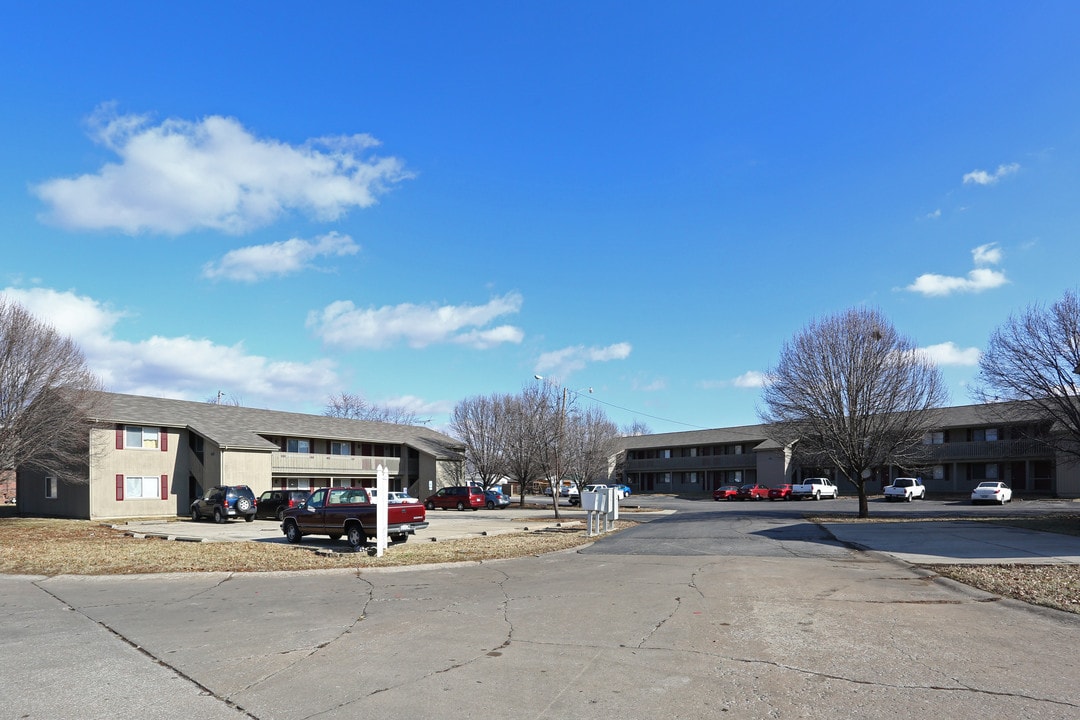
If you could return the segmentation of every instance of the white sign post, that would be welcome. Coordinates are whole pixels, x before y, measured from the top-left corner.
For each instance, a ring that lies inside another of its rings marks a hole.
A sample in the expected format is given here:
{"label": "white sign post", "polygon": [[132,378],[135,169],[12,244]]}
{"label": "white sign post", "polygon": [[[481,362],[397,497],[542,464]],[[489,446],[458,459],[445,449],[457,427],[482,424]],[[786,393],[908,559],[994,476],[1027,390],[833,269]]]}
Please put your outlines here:
{"label": "white sign post", "polygon": [[376,557],[382,557],[387,547],[388,541],[388,481],[389,473],[386,467],[381,464],[376,469],[376,523],[377,527],[376,542]]}

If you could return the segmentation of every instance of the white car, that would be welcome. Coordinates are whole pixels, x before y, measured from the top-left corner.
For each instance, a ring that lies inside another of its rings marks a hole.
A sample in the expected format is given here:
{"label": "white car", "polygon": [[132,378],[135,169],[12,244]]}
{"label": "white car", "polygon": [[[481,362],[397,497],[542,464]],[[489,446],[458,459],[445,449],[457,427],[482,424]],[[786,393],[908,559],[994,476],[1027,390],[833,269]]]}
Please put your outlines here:
{"label": "white car", "polygon": [[971,498],[972,505],[983,502],[991,502],[1003,505],[1007,502],[1011,502],[1012,496],[1012,490],[1005,483],[998,481],[986,481],[981,483],[972,491]]}
{"label": "white car", "polygon": [[387,494],[388,504],[417,504],[421,501],[411,496],[406,492],[398,492],[392,491]]}
{"label": "white car", "polygon": [[925,499],[926,489],[920,478],[911,478],[901,477],[895,479],[891,485],[884,488],[883,494],[886,501],[904,501],[911,502],[914,498]]}

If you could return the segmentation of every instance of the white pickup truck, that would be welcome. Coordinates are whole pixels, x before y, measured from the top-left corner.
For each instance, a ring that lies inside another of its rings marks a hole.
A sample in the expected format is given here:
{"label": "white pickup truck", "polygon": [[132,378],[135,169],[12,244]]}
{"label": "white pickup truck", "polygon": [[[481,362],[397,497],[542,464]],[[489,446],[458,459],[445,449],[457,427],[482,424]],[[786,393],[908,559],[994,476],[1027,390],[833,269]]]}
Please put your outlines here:
{"label": "white pickup truck", "polygon": [[838,487],[829,478],[806,478],[799,484],[793,484],[791,488],[791,498],[797,499],[811,498],[815,500],[819,500],[823,497],[834,499],[838,498]]}
{"label": "white pickup truck", "polygon": [[893,480],[892,484],[884,488],[883,493],[885,501],[904,501],[911,502],[914,498],[925,499],[926,489],[920,478],[909,478],[901,477]]}

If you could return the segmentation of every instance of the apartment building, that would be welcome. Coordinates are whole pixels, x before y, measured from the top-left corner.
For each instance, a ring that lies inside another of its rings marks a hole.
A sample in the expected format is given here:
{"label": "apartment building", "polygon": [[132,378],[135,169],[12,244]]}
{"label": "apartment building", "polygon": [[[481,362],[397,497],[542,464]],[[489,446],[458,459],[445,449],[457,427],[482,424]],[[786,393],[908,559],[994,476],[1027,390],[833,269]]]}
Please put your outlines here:
{"label": "apartment building", "polygon": [[425,427],[352,420],[313,415],[103,392],[100,412],[91,431],[89,456],[77,479],[59,479],[20,467],[17,474],[18,510],[23,514],[90,519],[187,515],[191,501],[213,485],[249,485],[257,496],[267,489],[310,489],[333,486],[374,486],[378,466],[388,468],[390,487],[423,498],[461,475],[464,447],[455,439]]}
{"label": "apartment building", "polygon": [[[992,415],[984,405],[943,408],[940,412],[941,424],[925,437],[929,459],[923,468],[877,467],[866,485],[869,492],[879,491],[895,477],[913,474],[921,475],[930,493],[965,494],[983,480],[999,480],[1008,483],[1019,497],[1080,497],[1080,466],[1036,438],[1046,423],[1026,417],[1002,418],[998,412]],[[760,483],[772,486],[811,476],[827,476],[850,488],[834,469],[796,466],[790,447],[783,447],[768,438],[766,425],[726,428],[621,438],[616,469],[619,479],[638,492],[654,492],[710,495],[718,486]]]}

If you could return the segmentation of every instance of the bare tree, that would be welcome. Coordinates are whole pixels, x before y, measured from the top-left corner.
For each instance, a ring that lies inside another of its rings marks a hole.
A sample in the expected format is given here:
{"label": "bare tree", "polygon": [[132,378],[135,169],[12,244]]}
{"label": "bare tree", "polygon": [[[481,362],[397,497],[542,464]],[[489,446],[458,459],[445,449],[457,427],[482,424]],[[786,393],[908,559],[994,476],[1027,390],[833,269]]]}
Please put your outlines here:
{"label": "bare tree", "polygon": [[576,410],[567,417],[564,441],[566,449],[563,464],[563,476],[573,481],[580,492],[585,486],[608,478],[610,458],[614,451],[614,444],[619,435],[618,427],[609,419],[604,411],[594,405],[590,405],[581,410]]}
{"label": "bare tree", "polygon": [[1074,291],[1067,291],[1062,298],[1048,307],[1032,304],[1022,314],[1012,316],[992,334],[986,350],[980,358],[980,369],[973,395],[986,405],[990,415],[1004,418],[1006,410],[1010,419],[1027,418],[1047,430],[1037,438],[1076,461],[1080,461],[1080,408],[1078,404],[1080,367],[1080,296]]}
{"label": "bare tree", "polygon": [[82,352],[70,337],[62,336],[51,326],[37,319],[21,305],[0,298],[0,469],[28,468],[71,481],[85,481],[85,468],[88,461],[90,418],[94,417],[100,382],[88,369]]}
{"label": "bare tree", "polygon": [[558,514],[558,490],[548,472],[550,454],[554,441],[554,430],[557,426],[558,403],[554,400],[550,385],[529,385],[525,386],[520,395],[503,397],[504,408],[499,412],[505,427],[503,452],[506,474],[520,484],[520,503],[524,506],[524,495],[533,483],[546,479],[552,487],[556,518]]}
{"label": "bare tree", "polygon": [[873,468],[894,465],[911,469],[925,462],[923,437],[936,423],[935,409],[947,402],[947,392],[939,368],[908,339],[900,335],[879,311],[856,308],[811,324],[783,345],[778,365],[769,371],[760,414],[774,440],[792,448],[796,460],[804,464],[836,468],[858,489],[860,518],[869,516],[865,480]]}
{"label": "bare tree", "polygon": [[371,403],[360,395],[344,392],[331,396],[323,414],[331,417],[408,425],[425,425],[430,422],[430,418],[422,419],[414,412],[402,407],[381,406]]}
{"label": "bare tree", "polygon": [[619,434],[624,437],[630,437],[648,435],[652,433],[652,431],[648,424],[641,420],[635,419],[629,424],[624,426],[619,429]]}
{"label": "bare tree", "polygon": [[453,410],[450,421],[450,432],[465,444],[466,452],[466,466],[469,474],[478,479],[486,490],[497,484],[507,473],[504,453],[506,444],[505,433],[508,428],[502,414],[510,405],[506,396],[493,395],[485,397],[479,396],[465,399],[458,403]]}

